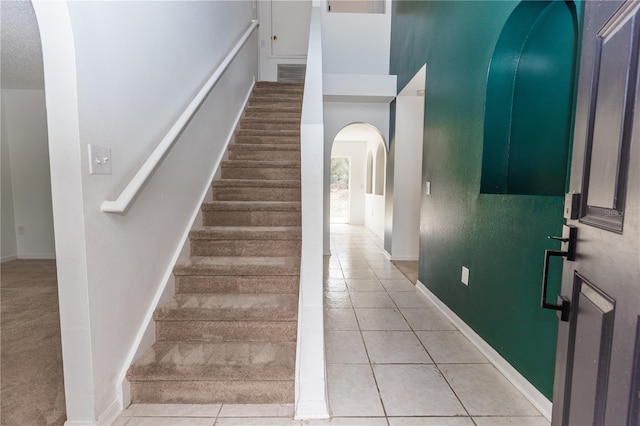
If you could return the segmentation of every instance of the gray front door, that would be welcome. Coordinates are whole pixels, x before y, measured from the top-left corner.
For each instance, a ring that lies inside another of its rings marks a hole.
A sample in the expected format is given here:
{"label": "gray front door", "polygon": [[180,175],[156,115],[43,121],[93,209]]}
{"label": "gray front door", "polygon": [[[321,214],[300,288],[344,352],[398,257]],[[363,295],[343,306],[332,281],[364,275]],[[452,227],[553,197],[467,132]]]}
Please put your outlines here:
{"label": "gray front door", "polygon": [[575,260],[564,260],[561,296],[569,307],[566,321],[559,321],[559,330],[553,402],[553,425],[640,425],[640,107],[638,73],[638,53],[640,49],[640,2],[600,1],[585,1],[585,10],[571,174],[570,191],[580,196],[568,196],[565,211],[566,223],[577,233]]}

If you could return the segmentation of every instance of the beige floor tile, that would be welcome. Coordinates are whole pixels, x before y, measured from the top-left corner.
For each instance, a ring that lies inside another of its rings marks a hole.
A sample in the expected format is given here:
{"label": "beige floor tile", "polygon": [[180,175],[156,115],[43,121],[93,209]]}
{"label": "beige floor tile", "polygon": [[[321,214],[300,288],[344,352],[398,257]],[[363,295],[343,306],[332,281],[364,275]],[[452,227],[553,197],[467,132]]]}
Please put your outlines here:
{"label": "beige floor tile", "polygon": [[325,331],[326,347],[326,360],[328,364],[370,364],[367,355],[360,331]]}
{"label": "beige floor tile", "polygon": [[346,309],[326,309],[324,314],[325,328],[327,330],[340,330],[344,331],[351,330],[359,330],[354,310],[351,308]]}
{"label": "beige floor tile", "polygon": [[488,363],[488,361],[464,335],[458,331],[418,331],[416,333],[424,345],[430,355],[437,364],[452,363],[463,363],[467,364],[478,363]]}
{"label": "beige floor tile", "polygon": [[328,389],[331,414],[337,417],[370,416],[384,416],[384,412],[382,408],[375,381],[369,365],[341,364],[331,364],[327,366],[328,376]]}
{"label": "beige floor tile", "polygon": [[122,414],[110,425],[113,426],[125,426],[126,424],[130,419],[130,417],[128,416],[123,416]]}
{"label": "beige floor tile", "polygon": [[388,268],[390,269],[374,269],[374,273],[376,274],[378,278],[395,279],[401,279],[406,278],[403,273],[394,267],[392,268],[394,269]]}
{"label": "beige floor tile", "polygon": [[246,417],[248,418],[218,418],[215,424],[217,426],[287,426],[301,426],[303,422],[289,418],[252,418]]}
{"label": "beige floor tile", "polygon": [[142,417],[152,417],[156,416],[165,417],[216,417],[220,411],[221,404],[133,404],[127,410],[131,416]]}
{"label": "beige floor tile", "polygon": [[404,278],[399,279],[391,278],[390,279],[386,278],[380,278],[380,280],[385,289],[390,292],[415,292],[416,288],[408,279]]}
{"label": "beige floor tile", "polygon": [[348,292],[325,292],[325,307],[329,309],[340,308],[351,308],[352,306],[350,296]]}
{"label": "beige floor tile", "polygon": [[216,418],[194,417],[131,417],[126,424],[128,426],[213,426]]}
{"label": "beige floor tile", "polygon": [[477,426],[549,426],[550,424],[548,420],[541,416],[537,416],[533,417],[474,417],[473,419]]}
{"label": "beige floor tile", "polygon": [[470,417],[389,417],[389,426],[475,426]]}
{"label": "beige floor tile", "polygon": [[423,365],[374,365],[375,375],[386,412],[388,416],[449,416],[468,415],[436,367],[432,365],[421,364]]}
{"label": "beige floor tile", "polygon": [[411,329],[398,309],[383,309],[362,308],[354,310],[361,330],[409,330]]}
{"label": "beige floor tile", "polygon": [[434,308],[434,306],[429,302],[425,300],[423,296],[416,290],[413,292],[389,292],[389,294],[399,308]]}
{"label": "beige floor tile", "polygon": [[385,292],[385,289],[377,278],[368,278],[364,279],[348,279],[347,284],[348,290],[352,292]]}
{"label": "beige floor tile", "polygon": [[429,364],[433,362],[418,339],[412,331],[362,331],[368,354],[373,364],[394,364],[407,363],[416,364],[425,363]]}
{"label": "beige floor tile", "polygon": [[294,412],[294,404],[224,404],[220,412],[219,417],[288,417],[293,418]]}
{"label": "beige floor tile", "polygon": [[347,287],[346,282],[344,279],[325,279],[324,282],[324,289],[325,291],[334,292],[342,292],[347,291]]}
{"label": "beige floor tile", "polygon": [[353,304],[354,308],[395,308],[395,305],[391,299],[386,292],[355,292],[351,294],[351,300]]}
{"label": "beige floor tile", "polygon": [[345,279],[349,280],[350,279],[377,279],[376,274],[370,268],[364,269],[351,269],[343,268],[343,272]]}
{"label": "beige floor tile", "polygon": [[439,310],[435,309],[401,308],[402,313],[413,330],[419,331],[426,330],[458,330]]}
{"label": "beige floor tile", "polygon": [[319,420],[308,420],[303,422],[303,426],[387,426],[387,421],[385,417],[335,417],[331,419]]}
{"label": "beige floor tile", "polygon": [[507,380],[503,375],[490,364],[444,364],[439,367],[471,416],[535,416],[540,414]]}

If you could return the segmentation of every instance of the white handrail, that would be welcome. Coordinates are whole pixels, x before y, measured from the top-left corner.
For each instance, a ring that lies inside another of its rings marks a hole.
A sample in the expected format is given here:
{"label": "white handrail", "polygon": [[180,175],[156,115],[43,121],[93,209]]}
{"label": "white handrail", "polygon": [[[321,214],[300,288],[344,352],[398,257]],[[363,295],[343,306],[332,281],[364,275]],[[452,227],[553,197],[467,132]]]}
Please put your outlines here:
{"label": "white handrail", "polygon": [[140,168],[115,201],[104,201],[101,206],[101,211],[107,213],[124,213],[141,188],[158,165],[163,157],[176,141],[178,136],[194,114],[251,35],[259,25],[259,20],[252,20],[250,25],[239,40],[216,69],[174,124],[151,154]]}

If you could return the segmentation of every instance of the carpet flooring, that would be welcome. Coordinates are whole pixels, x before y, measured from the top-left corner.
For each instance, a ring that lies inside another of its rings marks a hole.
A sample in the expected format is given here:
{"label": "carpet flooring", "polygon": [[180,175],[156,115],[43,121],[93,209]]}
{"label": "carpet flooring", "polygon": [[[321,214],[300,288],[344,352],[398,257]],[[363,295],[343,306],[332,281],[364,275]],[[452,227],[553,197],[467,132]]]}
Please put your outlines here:
{"label": "carpet flooring", "polygon": [[391,261],[413,284],[416,284],[418,279],[418,261]]}
{"label": "carpet flooring", "polygon": [[0,372],[0,422],[1,426],[26,425],[34,426],[47,425],[63,425],[66,419],[62,363],[58,297],[56,273],[56,265],[54,260],[16,260],[1,264],[0,299],[0,355],[1,359]]}

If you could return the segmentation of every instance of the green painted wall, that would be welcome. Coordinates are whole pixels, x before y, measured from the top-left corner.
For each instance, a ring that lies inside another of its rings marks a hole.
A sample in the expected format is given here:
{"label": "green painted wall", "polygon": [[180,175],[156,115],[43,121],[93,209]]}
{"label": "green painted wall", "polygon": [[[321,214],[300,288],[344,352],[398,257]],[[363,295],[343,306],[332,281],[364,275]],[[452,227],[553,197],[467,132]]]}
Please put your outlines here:
{"label": "green painted wall", "polygon": [[[543,393],[550,399],[552,394],[557,321],[555,313],[540,308],[540,285],[544,249],[559,248],[557,243],[547,239],[548,235],[561,235],[563,197],[524,195],[480,194],[483,151],[484,115],[487,75],[493,50],[504,24],[518,3],[507,1],[394,1],[392,10],[391,73],[398,75],[398,89],[402,88],[423,64],[427,63],[423,173],[423,180],[431,181],[432,195],[423,197],[421,211],[420,260],[419,279]],[[560,275],[560,261],[552,266],[550,294],[557,294]],[[468,287],[460,282],[462,265],[470,267],[470,283]]]}

